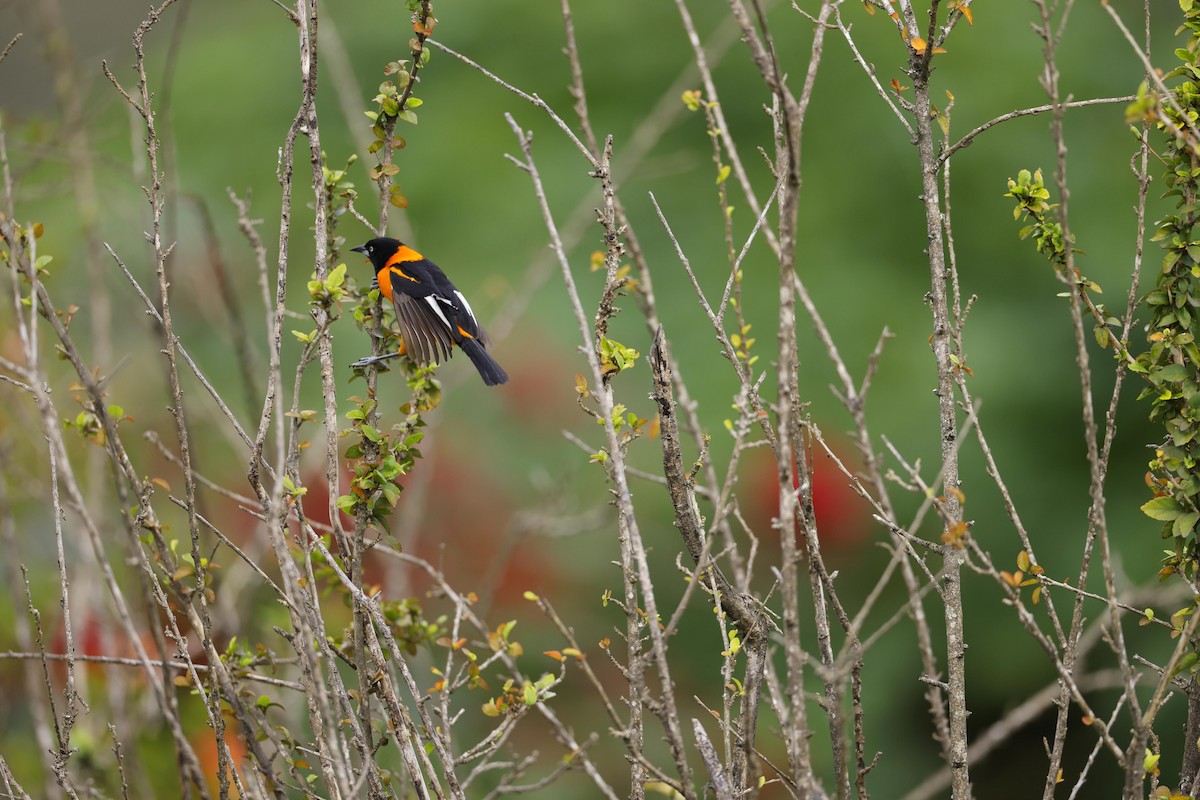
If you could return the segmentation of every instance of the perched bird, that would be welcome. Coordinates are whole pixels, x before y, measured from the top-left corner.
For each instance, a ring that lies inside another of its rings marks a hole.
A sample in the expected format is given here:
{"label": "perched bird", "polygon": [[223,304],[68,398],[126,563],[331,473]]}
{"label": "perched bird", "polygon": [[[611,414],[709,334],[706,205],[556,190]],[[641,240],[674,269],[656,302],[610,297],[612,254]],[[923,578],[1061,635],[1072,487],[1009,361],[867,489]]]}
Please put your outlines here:
{"label": "perched bird", "polygon": [[[364,254],[370,261],[375,271],[378,287],[383,296],[393,303],[403,342],[403,351],[417,364],[442,363],[451,357],[454,345],[460,347],[474,364],[485,384],[490,386],[507,383],[509,377],[487,351],[487,338],[465,297],[436,264],[396,239],[381,236],[350,250]],[[359,360],[353,366],[362,366],[399,355],[395,353]]]}

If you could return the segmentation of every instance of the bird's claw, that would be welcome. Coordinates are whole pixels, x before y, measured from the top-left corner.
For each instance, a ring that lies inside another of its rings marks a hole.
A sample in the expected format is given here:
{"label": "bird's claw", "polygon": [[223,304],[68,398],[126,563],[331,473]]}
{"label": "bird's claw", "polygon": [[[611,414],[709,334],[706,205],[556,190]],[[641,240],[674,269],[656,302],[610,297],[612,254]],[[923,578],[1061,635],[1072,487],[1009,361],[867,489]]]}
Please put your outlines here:
{"label": "bird's claw", "polygon": [[359,369],[364,368],[373,364],[381,363],[390,359],[398,357],[401,353],[388,353],[375,356],[371,356],[362,358],[350,364],[351,369]]}

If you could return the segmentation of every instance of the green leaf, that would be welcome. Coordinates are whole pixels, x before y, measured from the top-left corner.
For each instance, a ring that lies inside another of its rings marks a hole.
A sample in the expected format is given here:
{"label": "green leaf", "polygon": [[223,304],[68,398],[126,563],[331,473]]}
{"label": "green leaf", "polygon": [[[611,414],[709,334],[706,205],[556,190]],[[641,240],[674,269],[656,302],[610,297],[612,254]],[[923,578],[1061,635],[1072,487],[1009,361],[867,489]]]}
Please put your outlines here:
{"label": "green leaf", "polygon": [[1171,363],[1159,369],[1154,373],[1154,377],[1161,381],[1183,381],[1187,376],[1187,370],[1185,366],[1181,364]]}
{"label": "green leaf", "polygon": [[531,706],[536,705],[538,697],[537,696],[537,690],[534,684],[530,683],[526,683],[524,686],[522,699],[525,704]]}
{"label": "green leaf", "polygon": [[333,269],[326,280],[326,286],[331,289],[336,289],[341,287],[345,282],[345,278],[347,270],[347,265],[344,262]]}
{"label": "green leaf", "polygon": [[398,502],[401,492],[401,488],[394,483],[383,483],[380,488],[389,505],[394,507]]}
{"label": "green leaf", "polygon": [[1150,518],[1162,521],[1171,521],[1175,520],[1185,513],[1183,509],[1173,497],[1163,496],[1154,499],[1142,505],[1141,510]]}
{"label": "green leaf", "polygon": [[1194,667],[1200,659],[1200,655],[1194,651],[1190,651],[1183,656],[1176,667],[1171,676],[1172,678],[1181,673]]}
{"label": "green leaf", "polygon": [[1173,525],[1173,536],[1181,538],[1185,538],[1191,534],[1197,522],[1200,521],[1200,512],[1189,512],[1183,514],[1175,519]]}
{"label": "green leaf", "polygon": [[614,374],[633,366],[640,353],[634,349],[629,348],[614,340],[602,337],[600,341],[599,353],[602,371],[606,376]]}

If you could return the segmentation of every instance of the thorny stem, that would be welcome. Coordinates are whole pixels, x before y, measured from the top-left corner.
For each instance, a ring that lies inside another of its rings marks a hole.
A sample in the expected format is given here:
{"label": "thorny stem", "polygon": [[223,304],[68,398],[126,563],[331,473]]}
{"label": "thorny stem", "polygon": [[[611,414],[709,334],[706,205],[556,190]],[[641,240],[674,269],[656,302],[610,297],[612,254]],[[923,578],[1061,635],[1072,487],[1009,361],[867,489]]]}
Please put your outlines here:
{"label": "thorny stem", "polygon": [[[631,219],[619,197],[614,197],[617,221],[623,230],[628,251],[637,270],[639,291],[636,296],[644,316],[647,329],[652,338],[661,325],[650,264]],[[684,415],[684,430],[690,433],[697,450],[704,449],[704,430],[698,411],[699,404],[691,395],[679,364],[674,363],[671,372],[674,382],[673,390]],[[711,528],[722,536],[733,580],[744,590],[750,582],[750,565],[741,553],[734,537],[734,531],[727,514],[719,513]],[[689,37],[694,37],[696,51],[700,54],[696,65],[703,75],[707,73],[709,57],[718,58],[724,50],[726,36],[731,42],[734,29],[730,26],[722,26],[712,38],[723,40],[719,46],[704,47],[694,29],[689,31]],[[705,459],[702,469],[707,486],[714,492],[720,484],[715,466],[710,459]],[[577,49],[574,44],[572,28],[568,28],[567,54],[573,65],[578,63]],[[624,152],[627,157],[631,150],[637,153],[639,135],[635,134],[630,145]],[[667,96],[678,109],[678,92],[669,91]],[[581,104],[576,110],[586,113],[586,104]],[[586,131],[590,130],[590,122],[581,121]],[[754,232],[763,228],[760,220]],[[732,491],[732,480],[725,485]],[[582,93],[582,81],[578,89]]]}
{"label": "thorny stem", "polygon": [[[787,676],[786,687],[790,716],[783,725],[790,767],[803,797],[821,792],[811,769],[803,687],[805,658],[800,642],[797,565],[800,559],[795,537],[797,523],[812,557],[816,531],[811,513],[811,484],[801,430],[795,319],[796,229],[801,180],[801,132],[821,56],[824,36],[834,3],[823,1],[814,30],[809,64],[799,100],[785,84],[760,2],[753,0],[755,22],[741,0],[729,0],[729,5],[761,77],[773,95],[773,110],[776,138],[775,171],[780,181],[778,207],[779,304],[778,447],[776,453],[780,491],[777,523],[782,548],[780,570],[783,613],[782,619]],[[837,765],[839,794],[844,796],[848,790],[838,708],[826,708]],[[829,635],[824,593],[815,579],[812,584],[819,637]]]}
{"label": "thorny stem", "polygon": [[[923,201],[926,221],[927,249],[931,273],[931,290],[927,298],[933,315],[933,333],[931,340],[937,373],[936,395],[938,402],[943,481],[947,491],[943,509],[944,524],[953,533],[962,523],[962,509],[956,493],[960,487],[954,385],[953,341],[947,289],[948,281],[938,174],[939,162],[933,127],[933,115],[929,84],[932,48],[927,46],[920,52],[913,50],[909,60],[909,77],[913,81],[916,142],[921,169]],[[952,775],[951,789],[954,800],[969,800],[971,794],[967,753],[968,746],[964,625],[961,580],[965,554],[959,547],[949,546],[944,549],[944,563],[939,576],[946,632],[949,745],[947,759]],[[925,41],[932,42],[940,1],[933,0],[929,10],[930,32]]]}
{"label": "thorny stem", "polygon": [[[58,468],[60,483],[66,494],[69,506],[80,519],[126,637],[143,665],[155,697],[172,734],[184,779],[203,797],[208,796],[197,757],[183,731],[174,694],[158,681],[122,591],[105,553],[101,533],[89,510],[73,471],[61,436],[62,426],[55,405],[47,398],[38,408],[46,417],[42,428],[53,440],[58,452]],[[103,393],[92,372],[83,361],[33,265],[32,252],[21,248],[21,237],[11,220],[0,221],[0,231],[8,245],[10,264],[16,276],[18,271],[31,283],[36,304],[45,310],[44,318],[49,322],[89,399],[91,411],[98,418],[119,488],[124,488],[126,480],[136,490],[139,497],[147,497],[149,493],[129,459],[117,431],[116,423],[108,412]],[[153,532],[160,528],[151,507],[143,505],[137,520],[126,518],[130,539],[136,539],[138,523]],[[28,363],[37,366],[36,326],[24,333],[26,326],[22,316],[17,316]],[[142,569],[152,575],[156,583],[160,578],[152,572],[142,548],[138,546],[133,549]],[[29,381],[34,388],[47,386],[43,375]],[[165,609],[165,596],[155,599]]]}
{"label": "thorny stem", "polygon": [[[1077,585],[1086,585],[1094,542],[1099,538],[1106,566],[1107,594],[1114,604],[1116,599],[1107,547],[1107,529],[1104,505],[1104,481],[1107,465],[1107,451],[1102,457],[1091,385],[1091,373],[1080,293],[1072,291],[1068,298],[1076,349],[1076,359],[1080,376],[1085,441],[1090,469],[1091,505],[1088,516],[1088,528]],[[1051,128],[1056,150],[1055,180],[1060,199],[1056,213],[1065,243],[1071,241],[1069,222],[1069,197],[1064,126],[1065,109],[1060,100],[1059,79],[1056,54],[1073,2],[1068,0],[1061,6],[1061,14],[1056,27],[1052,17],[1061,4],[1034,0],[1041,19],[1034,29],[1043,40],[1044,66],[1040,82],[1051,99],[1052,111]],[[1044,800],[1050,800],[1054,794],[1064,750],[1070,709],[1069,689],[1064,684],[1060,694],[1055,733],[1050,750],[1043,795]],[[1110,605],[1110,629],[1126,681],[1126,696],[1135,719],[1140,718],[1140,709],[1127,657],[1117,607]],[[1078,642],[1083,629],[1083,595],[1076,594],[1074,601],[1071,628],[1064,646],[1063,667],[1072,671],[1078,654]],[[1141,782],[1140,755],[1143,748],[1136,734],[1126,754],[1126,792],[1131,791],[1131,781]],[[1057,276],[1067,285],[1073,283],[1076,272],[1073,248],[1067,245],[1065,268]]]}
{"label": "thorny stem", "polygon": [[[165,176],[159,169],[160,140],[156,125],[157,121],[145,66],[143,39],[174,0],[167,0],[152,11],[136,30],[133,39],[138,77],[138,97],[134,107],[144,120],[149,172],[149,186],[145,188],[151,214],[151,231],[148,237],[152,245],[158,281],[161,324],[166,345],[167,369],[171,400],[170,411],[175,420],[185,486],[185,498],[191,544],[191,554],[195,575],[195,589],[193,593],[202,623],[198,630],[203,648],[211,661],[217,658],[212,636],[212,619],[209,611],[207,556],[202,552],[196,506],[196,484],[192,464],[190,437],[177,361],[176,338],[172,321],[168,274],[168,259],[174,246],[163,241],[162,234],[165,194],[163,188]],[[232,758],[225,737],[225,720],[221,705],[220,674],[215,670],[208,674],[210,714],[217,743],[217,762],[219,788],[223,798],[229,795],[231,773],[240,792],[244,791],[237,773],[232,767]]]}
{"label": "thorny stem", "polygon": [[[598,406],[598,415],[606,430],[608,473],[615,486],[625,588],[624,603],[627,620],[626,634],[629,659],[626,667],[629,683],[629,727],[620,733],[632,754],[630,798],[644,798],[647,773],[642,757],[644,734],[642,715],[643,696],[646,686],[647,655],[653,658],[660,677],[661,703],[665,713],[664,724],[686,796],[693,797],[689,767],[683,754],[683,742],[666,654],[666,644],[657,623],[658,612],[649,570],[626,479],[624,447],[613,424],[613,396],[611,384],[602,373],[598,354],[599,342],[594,340],[532,154],[530,136],[515,123],[510,114],[506,116],[522,148],[524,160],[517,163],[530,175],[581,332]],[[650,639],[649,655],[641,647],[642,630],[648,628]],[[599,165],[600,178],[605,179],[608,165],[606,160]],[[618,244],[611,231],[605,230],[611,246]],[[642,624],[639,596],[648,624]]]}
{"label": "thorny stem", "polygon": [[[302,96],[299,108],[290,126],[281,149],[278,173],[281,189],[279,245],[274,306],[270,313],[269,364],[268,384],[248,475],[248,479],[265,513],[270,542],[282,574],[284,590],[297,604],[289,607],[294,635],[289,638],[296,652],[308,708],[308,719],[313,731],[322,779],[332,796],[341,797],[348,789],[334,772],[326,752],[328,745],[325,724],[330,715],[328,697],[320,681],[320,661],[314,641],[324,641],[323,625],[312,594],[318,588],[302,577],[287,541],[285,524],[290,510],[283,498],[283,478],[295,473],[284,450],[281,349],[286,305],[287,268],[289,257],[295,141],[313,116],[317,75],[312,60],[310,7],[304,0],[297,0],[296,11],[289,16],[297,27],[300,56]],[[274,485],[269,491],[261,481],[258,465],[273,419],[276,423]],[[316,14],[315,3],[311,13]]]}
{"label": "thorny stem", "polygon": [[[752,790],[754,758],[754,733],[757,729],[758,706],[766,663],[768,624],[751,597],[737,590],[714,564],[705,569],[715,586],[721,607],[742,633],[747,659],[738,727],[743,734],[732,768],[732,787],[739,795]],[[670,361],[665,334],[660,327],[649,355],[649,360],[654,382],[654,391],[651,396],[659,408],[664,471],[675,512],[676,525],[697,568],[704,567],[706,540],[695,497],[693,485],[683,466],[678,426],[671,389]]]}

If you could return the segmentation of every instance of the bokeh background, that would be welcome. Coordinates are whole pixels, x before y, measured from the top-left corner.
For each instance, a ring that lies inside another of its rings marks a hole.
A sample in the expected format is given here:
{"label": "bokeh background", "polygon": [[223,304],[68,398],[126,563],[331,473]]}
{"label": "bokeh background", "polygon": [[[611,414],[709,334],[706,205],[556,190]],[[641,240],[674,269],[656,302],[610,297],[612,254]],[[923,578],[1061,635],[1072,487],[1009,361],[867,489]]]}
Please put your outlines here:
{"label": "bokeh background", "polygon": [[[575,324],[526,175],[503,157],[518,150],[503,114],[535,132],[534,147],[586,301],[597,299],[603,275],[589,272],[590,255],[602,245],[591,212],[599,194],[578,153],[538,110],[437,50],[420,81],[419,125],[399,128],[408,146],[396,156],[408,210],[394,213],[392,230],[443,266],[499,334],[494,352],[513,378],[507,388],[484,391],[462,358],[442,368],[447,389],[391,532],[406,548],[441,564],[459,589],[478,592],[497,620],[516,618],[530,654],[562,644],[521,597],[529,589],[553,601],[586,644],[611,634],[620,612],[600,605],[603,589],[620,587],[615,530],[601,473],[561,431],[597,442],[596,428],[575,406],[574,376],[584,368]],[[45,223],[40,252],[54,256],[47,285],[60,305],[79,305],[72,331],[91,330],[100,293],[112,306],[111,397],[132,416],[125,438],[173,430],[155,330],[116,266],[103,259],[103,287],[88,268],[80,187],[84,169],[96,176],[95,231],[149,285],[143,133],[100,69],[102,58],[132,87],[130,35],[147,8],[141,0],[0,3],[0,39],[26,34],[0,70],[0,99],[21,220]],[[216,292],[218,267],[236,289],[255,364],[265,365],[266,339],[253,261],[225,191],[248,192],[273,264],[278,227],[277,152],[299,100],[295,29],[272,2],[182,2],[149,37],[149,56],[166,146],[174,320],[182,340],[246,426],[256,423],[264,375],[248,388],[236,367],[234,313]],[[915,149],[835,32],[830,32],[805,130],[798,266],[847,361],[859,376],[885,325],[892,332],[868,404],[872,427],[934,477],[938,450],[924,227]],[[976,295],[964,339],[983,425],[1048,574],[1074,576],[1086,528],[1087,479],[1077,370],[1062,288],[1031,244],[1019,242],[1004,181],[1023,168],[1054,169],[1047,116],[1016,119],[985,133],[953,159],[953,239],[964,296]],[[651,264],[664,323],[722,465],[730,449],[723,425],[736,384],[649,200],[653,191],[711,296],[718,296],[727,269],[709,140],[701,115],[687,112],[678,92],[700,86],[674,4],[659,0],[576,3],[575,22],[594,125],[614,137],[621,193]],[[1100,283],[1112,308],[1122,308],[1135,249],[1133,139],[1119,103],[1068,112],[1071,219],[1085,274]],[[333,167],[358,153],[351,173],[370,219],[366,110],[389,60],[404,58],[411,27],[403,4],[358,2],[323,7],[319,108],[323,146]],[[1041,47],[1030,2],[975,3],[975,25],[960,25],[937,60],[936,94],[953,93],[952,139],[1006,110],[1043,104]],[[558,2],[465,0],[436,4],[437,38],[573,119]],[[868,747],[884,753],[871,779],[879,797],[898,796],[938,767],[910,624],[884,636],[866,660]],[[1054,674],[987,578],[966,575],[969,702],[976,731],[1051,682]],[[31,405],[1,385],[0,415],[10,516],[49,631],[58,625],[44,451]],[[1108,510],[1123,586],[1150,583],[1157,573],[1158,524],[1140,515],[1147,446],[1157,439],[1132,381],[1125,388],[1109,484]],[[771,146],[764,89],[720,2],[693,2],[696,25],[709,42],[724,113],[763,198],[772,179],[754,148]],[[818,523],[829,560],[851,608],[868,592],[886,559],[884,534],[824,458],[817,461]],[[1142,77],[1142,64],[1098,3],[1079,3],[1059,50],[1063,91],[1076,99],[1133,94]],[[245,494],[246,454],[192,380],[186,386],[201,472]],[[1020,549],[972,441],[963,450],[966,508],[976,536],[1002,565]],[[806,318],[800,324],[801,388],[815,421],[850,460],[849,418],[828,389],[834,373]],[[1039,788],[1050,715],[972,771],[981,796],[1010,796],[1018,774]],[[763,367],[773,359],[777,277],[760,242],[746,259],[745,301]],[[669,578],[678,544],[665,491],[648,482],[634,487],[639,514],[668,598],[682,590]],[[906,52],[889,21],[855,3],[843,8],[859,45],[884,82],[902,76]],[[774,470],[761,449],[743,465],[740,502],[770,557]],[[311,193],[299,181],[288,306],[304,314],[311,263]],[[769,14],[779,52],[795,83],[806,65],[812,24],[784,2]],[[719,692],[715,629],[698,610],[682,632],[712,650],[679,676],[683,695]],[[11,699],[0,717],[0,749],[21,776],[37,775],[27,712]],[[226,633],[267,639],[279,608],[249,589],[233,606]],[[258,523],[228,499],[204,492],[202,512],[249,541]],[[559,693],[565,715],[583,730],[605,728],[581,681]],[[648,372],[641,366],[621,377],[620,399],[642,416],[652,416]],[[628,300],[610,335],[645,353],[650,340],[633,302]],[[1175,4],[1155,3],[1155,63],[1170,66]],[[335,358],[345,365],[370,349],[366,338],[345,318],[335,327]],[[399,596],[424,593],[421,577],[383,566],[372,578]],[[170,482],[180,477],[149,443],[141,443],[139,469]],[[8,619],[25,611],[8,591],[0,597],[0,651],[13,646]],[[1093,351],[1098,402],[1104,408],[1112,383],[1109,354]],[[1133,629],[1134,645],[1153,658],[1171,645],[1160,632]],[[657,442],[644,438],[631,451],[633,464],[653,471],[660,458]],[[0,662],[0,694],[12,699],[22,682],[16,665]],[[105,641],[103,614],[79,605],[76,623]],[[1094,741],[1080,723],[1067,762],[1077,770]],[[322,466],[313,453],[310,507],[323,509]],[[3,309],[0,350],[17,357],[10,308]],[[745,200],[733,195],[735,230],[744,238],[752,222]],[[1120,0],[1111,4],[1138,31],[1142,3]],[[83,163],[64,143],[81,128],[92,146]],[[52,386],[67,410],[71,376],[58,364]],[[172,786],[170,760],[150,768],[149,785]],[[589,796],[583,779],[568,777],[555,796]],[[345,218],[339,232],[355,244],[369,231]],[[111,495],[111,479],[92,471],[93,497]],[[315,373],[305,385],[307,408],[320,408]],[[284,342],[285,372],[300,351],[289,335]],[[878,620],[903,599],[893,585]],[[346,368],[343,397],[362,390]],[[1166,208],[1152,186],[1152,220]],[[99,740],[104,720],[80,723]],[[85,569],[91,555],[73,552],[75,569]]]}

